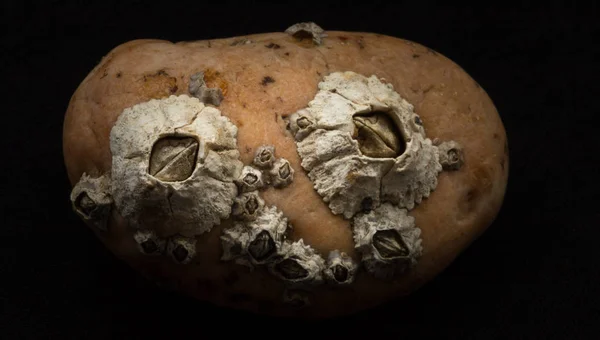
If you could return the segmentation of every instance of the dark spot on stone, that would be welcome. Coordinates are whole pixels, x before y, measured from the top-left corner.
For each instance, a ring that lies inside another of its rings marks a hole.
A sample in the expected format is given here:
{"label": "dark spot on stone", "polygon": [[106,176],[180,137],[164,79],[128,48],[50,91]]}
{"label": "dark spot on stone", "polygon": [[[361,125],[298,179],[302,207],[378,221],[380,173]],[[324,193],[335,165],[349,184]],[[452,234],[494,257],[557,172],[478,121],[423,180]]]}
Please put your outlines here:
{"label": "dark spot on stone", "polygon": [[343,36],[339,36],[338,39],[343,42],[345,42],[349,39],[347,37]]}
{"label": "dark spot on stone", "polygon": [[189,253],[188,252],[183,245],[178,245],[172,252],[174,258],[177,262],[181,262],[180,263],[185,261]]}
{"label": "dark spot on stone", "polygon": [[264,46],[271,49],[277,49],[281,48],[281,46],[275,43],[272,42],[267,45]]}
{"label": "dark spot on stone", "polygon": [[168,76],[168,73],[163,69],[162,69],[156,72],[158,73],[154,74],[157,76]]}
{"label": "dark spot on stone", "polygon": [[333,88],[335,89],[331,89],[330,92],[333,93],[337,93],[337,89]]}
{"label": "dark spot on stone", "polygon": [[503,156],[500,162],[500,165],[503,171],[505,170],[505,159]]}
{"label": "dark spot on stone", "polygon": [[283,103],[284,102],[282,98],[278,96],[276,99],[280,102]]}
{"label": "dark spot on stone", "polygon": [[289,280],[296,280],[304,278],[308,276],[308,271],[293,258],[289,258],[280,262],[275,265],[275,270],[283,277]]}
{"label": "dark spot on stone", "polygon": [[147,254],[152,254],[158,251],[158,245],[152,240],[147,240],[143,242],[142,241],[141,246],[142,250]]}
{"label": "dark spot on stone", "polygon": [[333,267],[332,270],[334,278],[337,282],[341,283],[345,282],[348,278],[349,273],[347,268],[339,264]]}
{"label": "dark spot on stone", "polygon": [[105,78],[108,74],[109,73],[105,70],[104,69],[102,76],[99,78],[101,79]]}
{"label": "dark spot on stone", "polygon": [[226,275],[223,279],[223,283],[224,283],[229,286],[231,286],[238,282],[240,278],[238,273],[234,271],[231,271],[230,273]]}
{"label": "dark spot on stone", "polygon": [[258,261],[263,261],[267,259],[276,252],[276,245],[274,241],[268,231],[264,230],[258,234],[254,240],[250,243],[248,247],[248,251],[253,258]]}
{"label": "dark spot on stone", "polygon": [[499,139],[500,136],[496,133],[494,133],[493,136],[494,139]]}
{"label": "dark spot on stone", "polygon": [[291,54],[289,52],[285,52],[284,54],[285,56],[289,56]]}
{"label": "dark spot on stone", "polygon": [[116,75],[116,78],[120,78],[122,75],[121,71],[120,73],[119,71]]}
{"label": "dark spot on stone", "polygon": [[247,104],[246,103],[242,103],[242,106],[243,108],[247,108]]}
{"label": "dark spot on stone", "polygon": [[420,55],[418,54],[413,54],[412,57],[415,58],[415,59],[420,57]]}
{"label": "dark spot on stone", "polygon": [[422,124],[423,126],[422,121],[419,116],[416,116],[414,120],[415,124],[420,125],[418,126],[422,126]]}
{"label": "dark spot on stone", "polygon": [[170,93],[173,94],[177,92],[178,88],[177,84],[176,86],[175,84],[174,86],[170,88]]}
{"label": "dark spot on stone", "polygon": [[275,81],[272,77],[268,76],[266,76],[262,79],[261,84],[261,85],[266,86],[271,83],[274,83]]}
{"label": "dark spot on stone", "polygon": [[361,202],[361,210],[366,212],[372,210],[373,206],[373,199],[370,197],[365,197]]}
{"label": "dark spot on stone", "polygon": [[383,258],[387,258],[402,257],[408,256],[409,250],[407,246],[398,231],[389,229],[387,230],[380,230],[374,233],[372,242],[375,248]]}
{"label": "dark spot on stone", "polygon": [[322,74],[318,71],[316,71],[316,73],[318,76],[322,76]]}

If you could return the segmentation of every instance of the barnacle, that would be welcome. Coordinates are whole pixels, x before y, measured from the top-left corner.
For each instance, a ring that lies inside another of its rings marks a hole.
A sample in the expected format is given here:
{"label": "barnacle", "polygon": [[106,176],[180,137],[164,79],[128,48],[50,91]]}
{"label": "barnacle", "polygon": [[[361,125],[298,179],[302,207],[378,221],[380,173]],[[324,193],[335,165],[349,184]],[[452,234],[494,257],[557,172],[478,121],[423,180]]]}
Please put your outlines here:
{"label": "barnacle", "polygon": [[292,286],[308,286],[320,284],[323,281],[322,272],[325,266],[325,261],[314,249],[307,245],[305,245],[302,239],[293,243],[285,242],[278,254],[276,261],[270,263],[270,270],[272,274],[281,279]]}
{"label": "barnacle", "polygon": [[285,33],[289,34],[296,38],[300,40],[307,38],[310,38],[315,45],[321,45],[322,41],[322,38],[326,36],[324,30],[313,22],[306,22],[302,23],[295,24],[286,29]]}
{"label": "barnacle", "polygon": [[277,188],[284,187],[288,185],[293,181],[294,171],[289,162],[286,159],[280,158],[275,161],[272,168],[269,173],[269,179],[273,186]]}
{"label": "barnacle", "polygon": [[235,181],[239,188],[241,192],[246,192],[255,191],[263,187],[264,185],[263,177],[263,173],[259,170],[250,166],[244,166],[240,175],[238,179]]}
{"label": "barnacle", "polygon": [[345,253],[335,250],[330,252],[327,260],[326,267],[323,273],[328,282],[339,284],[349,284],[353,282],[358,267],[351,257]]}
{"label": "barnacle", "polygon": [[254,157],[253,164],[257,167],[263,169],[269,169],[272,167],[275,160],[275,147],[271,145],[265,145],[259,147],[256,152]]}
{"label": "barnacle", "polygon": [[282,248],[285,237],[285,233],[288,227],[288,221],[276,207],[265,207],[259,211],[255,220],[246,222],[236,222],[232,227],[224,229],[221,239],[224,252],[221,259],[225,261],[232,260],[240,264],[251,266],[264,264],[270,261]]}
{"label": "barnacle", "polygon": [[437,175],[443,169],[438,161],[438,150],[425,135],[423,127],[412,106],[397,93],[390,84],[384,84],[375,76],[367,77],[351,72],[336,72],[326,76],[319,86],[319,91],[307,107],[289,116],[289,127],[296,140],[302,167],[306,170],[315,188],[334,214],[342,214],[348,219],[366,208],[375,208],[387,200],[410,210],[437,186]]}
{"label": "barnacle", "polygon": [[153,230],[144,229],[142,230],[138,230],[135,232],[133,237],[138,245],[138,249],[145,255],[159,255],[163,253],[166,244],[166,240],[159,238]]}
{"label": "barnacle", "polygon": [[78,183],[73,188],[70,197],[74,211],[86,222],[95,227],[101,230],[106,230],[111,208],[113,201],[110,192],[110,179],[106,174],[96,178],[89,177],[86,173],[83,173]]}
{"label": "barnacle", "polygon": [[367,271],[378,278],[386,279],[401,274],[415,265],[422,252],[420,235],[421,231],[415,225],[414,218],[408,215],[406,209],[402,209],[385,202],[377,208],[367,213],[360,213],[353,218],[353,226],[355,245],[357,249],[362,255],[362,261]]}
{"label": "barnacle", "polygon": [[201,102],[218,106],[224,98],[221,88],[209,88],[206,84],[204,78],[204,72],[199,72],[192,75],[189,82],[188,89],[189,93],[194,97],[198,98]]}
{"label": "barnacle", "polygon": [[244,220],[249,221],[255,220],[264,206],[264,201],[260,197],[257,191],[243,193],[234,199],[234,203],[232,209],[232,215],[236,218],[240,220]]}
{"label": "barnacle", "polygon": [[236,142],[237,128],[215,108],[206,106],[197,99],[182,95],[158,100],[154,99],[126,109],[120,115],[110,134],[110,146],[112,154],[112,193],[117,211],[135,228],[154,229],[158,234],[167,236],[179,234],[188,238],[204,233],[231,215],[231,207],[237,194],[235,179],[239,178],[243,165],[239,158]]}
{"label": "barnacle", "polygon": [[448,170],[448,171],[460,169],[464,162],[464,158],[462,148],[458,142],[452,141],[442,142],[439,146],[438,144],[439,154],[439,160],[444,170]]}
{"label": "barnacle", "polygon": [[176,235],[169,238],[167,245],[167,253],[175,262],[183,264],[189,263],[192,260],[196,253],[196,240],[193,238],[189,238],[178,235]]}

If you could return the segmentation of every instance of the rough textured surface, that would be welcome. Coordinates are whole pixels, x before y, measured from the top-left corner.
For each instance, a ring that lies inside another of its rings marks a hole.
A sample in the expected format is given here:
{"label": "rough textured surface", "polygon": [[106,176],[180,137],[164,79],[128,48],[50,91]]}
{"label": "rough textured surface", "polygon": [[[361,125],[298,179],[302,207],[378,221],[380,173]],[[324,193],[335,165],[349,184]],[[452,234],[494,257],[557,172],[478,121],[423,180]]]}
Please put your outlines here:
{"label": "rough textured surface", "polygon": [[[165,282],[190,295],[222,305],[279,315],[321,317],[350,313],[414,291],[442,270],[489,225],[501,206],[509,168],[505,131],[494,105],[483,89],[459,67],[440,54],[413,42],[375,34],[328,31],[321,45],[307,44],[285,33],[260,34],[245,37],[247,43],[230,46],[241,38],[178,43],[156,40],[137,40],[122,45],[110,52],[82,83],[73,96],[64,123],[64,148],[65,162],[71,182],[75,184],[84,172],[95,178],[110,171],[112,163],[109,142],[110,131],[123,109],[150,100],[188,93],[189,77],[202,69],[207,87],[221,89],[225,96],[217,109],[238,128],[237,145],[243,165],[252,164],[257,148],[264,145],[274,145],[278,157],[287,159],[295,171],[293,183],[282,189],[266,188],[260,194],[266,206],[276,205],[293,227],[288,239],[292,241],[302,239],[324,258],[332,251],[344,252],[356,261],[361,259],[355,248],[350,221],[332,213],[316,191],[301,164],[294,136],[287,130],[285,118],[306,107],[319,91],[318,85],[328,73],[349,71],[377,78],[388,84],[412,106],[429,138],[458,142],[464,150],[464,164],[459,170],[439,173],[436,191],[410,211],[421,231],[423,253],[415,267],[392,284],[358,271],[351,289],[321,285],[311,288],[309,307],[298,309],[282,304],[286,284],[261,268],[251,271],[234,263],[220,261],[223,252],[220,237],[234,223],[228,219],[196,239],[196,256],[190,264],[180,267],[167,257],[141,255],[124,218],[115,212],[110,216],[108,231],[97,235],[113,252],[150,278]],[[279,45],[277,49],[264,47],[272,43]]]}
{"label": "rough textured surface", "polygon": [[97,178],[93,178],[83,173],[80,179],[73,188],[71,194],[71,198],[72,206],[77,215],[90,225],[101,230],[106,231],[107,227],[107,222],[113,201],[111,195],[110,179],[107,175],[103,175]]}
{"label": "rough textured surface", "polygon": [[326,267],[323,273],[328,282],[335,284],[346,285],[350,285],[354,280],[355,275],[358,268],[357,264],[353,260],[352,258],[345,253],[336,250],[331,252],[330,252],[327,260]]}
{"label": "rough textured surface", "polygon": [[[205,106],[197,99],[182,95],[140,103],[123,111],[111,132],[110,141],[112,157],[112,183],[115,205],[120,214],[134,227],[155,229],[159,235],[172,235],[178,233],[188,236],[200,235],[230,216],[233,199],[238,194],[233,180],[238,177],[242,166],[236,144],[237,128],[215,108]],[[163,143],[163,136],[185,137],[184,141]],[[194,157],[179,156],[193,150]],[[153,164],[161,163],[160,170],[154,171]]]}

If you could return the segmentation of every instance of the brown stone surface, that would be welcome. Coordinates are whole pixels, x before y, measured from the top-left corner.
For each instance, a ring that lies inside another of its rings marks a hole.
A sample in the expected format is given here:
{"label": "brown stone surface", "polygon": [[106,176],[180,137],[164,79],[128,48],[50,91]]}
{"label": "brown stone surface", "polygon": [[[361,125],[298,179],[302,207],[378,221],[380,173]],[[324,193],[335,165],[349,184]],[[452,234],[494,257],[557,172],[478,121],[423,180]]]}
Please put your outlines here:
{"label": "brown stone surface", "polygon": [[267,313],[320,317],[349,313],[413,291],[440,272],[489,225],[499,211],[505,191],[509,166],[506,135],[498,113],[484,90],[458,66],[440,54],[413,42],[369,33],[329,32],[321,46],[298,41],[284,33],[250,35],[250,44],[232,44],[241,38],[177,43],[155,40],[139,40],[126,43],[112,50],[85,79],[72,97],[64,122],[64,157],[70,180],[74,184],[84,172],[94,177],[111,170],[111,156],[109,146],[110,130],[123,109],[150,99],[187,93],[189,76],[203,70],[208,87],[220,87],[225,97],[218,108],[238,126],[238,144],[244,164],[250,164],[258,147],[265,144],[276,146],[276,156],[288,159],[295,171],[293,184],[281,189],[270,188],[262,195],[268,205],[277,205],[294,227],[293,239],[302,238],[324,256],[331,250],[338,249],[350,253],[356,258],[349,221],[333,214],[315,191],[301,166],[293,138],[286,130],[283,118],[306,106],[317,91],[317,85],[328,72],[351,71],[368,76],[375,75],[392,84],[397,92],[414,106],[422,121],[428,138],[457,141],[464,149],[464,164],[460,170],[440,173],[437,189],[410,213],[421,230],[424,250],[418,265],[407,275],[392,282],[378,281],[361,270],[355,283],[348,287],[332,287],[325,285],[315,290],[312,307],[296,310],[282,304],[283,284],[260,268],[251,273],[246,267],[220,261],[221,251],[219,237],[227,221],[199,238],[196,257],[190,265],[176,265],[166,257],[147,257],[140,254],[124,221],[114,211],[107,233],[96,233],[113,252],[152,279],[165,281],[191,295],[217,303]]}

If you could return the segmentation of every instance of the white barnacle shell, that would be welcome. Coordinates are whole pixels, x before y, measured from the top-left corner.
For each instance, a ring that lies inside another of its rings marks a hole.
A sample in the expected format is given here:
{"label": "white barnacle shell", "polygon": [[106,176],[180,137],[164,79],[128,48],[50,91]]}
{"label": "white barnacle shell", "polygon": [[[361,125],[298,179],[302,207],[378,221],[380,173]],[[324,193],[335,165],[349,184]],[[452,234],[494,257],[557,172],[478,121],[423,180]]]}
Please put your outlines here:
{"label": "white barnacle shell", "polygon": [[439,161],[442,166],[444,170],[458,170],[463,165],[464,161],[464,157],[462,148],[460,144],[454,141],[447,141],[439,144],[438,146],[439,154]]}
{"label": "white barnacle shell", "polygon": [[190,76],[190,82],[189,80],[188,90],[191,95],[199,99],[201,102],[218,106],[224,98],[223,94],[220,88],[209,88],[206,84],[204,78],[204,72],[199,72]]}
{"label": "white barnacle shell", "polygon": [[223,255],[221,259],[225,261],[234,260],[238,263],[252,267],[256,265],[261,265],[269,262],[280,253],[285,239],[285,234],[288,227],[288,222],[281,211],[278,211],[276,207],[265,208],[259,211],[259,214],[255,220],[246,222],[236,222],[233,227],[224,229],[221,239],[224,251]]}
{"label": "white barnacle shell", "polygon": [[271,262],[269,268],[270,272],[277,277],[283,280],[290,286],[308,286],[317,285],[323,282],[322,272],[325,266],[325,262],[321,256],[309,245],[305,245],[301,238],[299,241],[292,243],[285,242],[277,257],[276,261]]}
{"label": "white barnacle shell", "polygon": [[196,254],[196,238],[189,238],[179,235],[175,235],[170,237],[167,244],[166,252],[176,263],[185,264],[189,263],[193,259]]}
{"label": "white barnacle shell", "polygon": [[87,223],[103,231],[107,230],[107,224],[113,200],[110,194],[111,188],[109,176],[105,174],[95,178],[89,176],[84,172],[80,179],[72,189],[70,197],[74,211]]}
{"label": "white barnacle shell", "polygon": [[298,23],[291,26],[285,30],[285,34],[286,33],[295,37],[299,38],[303,38],[303,36],[310,36],[312,40],[315,45],[322,45],[322,38],[326,36],[324,30],[313,22],[301,22],[303,23]]}
{"label": "white barnacle shell", "polygon": [[159,238],[153,230],[143,229],[136,230],[133,237],[137,244],[140,252],[146,255],[159,255],[163,253],[165,249],[166,243],[167,243],[165,239]]}
{"label": "white barnacle shell", "polygon": [[362,261],[367,271],[376,277],[382,279],[391,278],[413,267],[422,253],[422,249],[420,236],[421,230],[415,226],[414,218],[408,215],[406,209],[399,208],[388,203],[384,203],[379,207],[367,213],[358,214],[353,220],[353,227],[355,246],[362,255]]}
{"label": "white barnacle shell", "polygon": [[349,284],[353,282],[358,267],[351,257],[345,253],[335,250],[330,252],[323,273],[328,282],[336,284],[345,285]]}
{"label": "white barnacle shell", "polygon": [[[352,72],[335,72],[325,77],[319,85],[319,91],[307,107],[289,117],[290,130],[296,140],[298,152],[302,160],[301,165],[307,172],[315,188],[334,214],[343,214],[347,219],[360,212],[377,207],[383,202],[390,201],[400,206],[411,209],[437,187],[437,175],[442,169],[438,161],[438,150],[425,135],[422,123],[410,104],[395,92],[391,84],[385,84],[375,76],[368,77]],[[299,129],[300,118],[303,122],[304,129]]]}
{"label": "white barnacle shell", "polygon": [[281,188],[286,186],[290,184],[293,180],[294,174],[294,170],[291,165],[287,160],[283,158],[278,158],[274,163],[269,173],[269,180],[272,185],[277,188]]}
{"label": "white barnacle shell", "polygon": [[253,191],[251,192],[243,193],[234,199],[234,203],[232,209],[232,214],[236,219],[248,221],[252,221],[256,219],[259,215],[264,206],[264,201],[259,195],[258,191]]}
{"label": "white barnacle shell", "polygon": [[263,169],[271,169],[275,160],[275,147],[271,145],[263,145],[258,148],[256,152],[253,160],[253,164],[257,167]]}
{"label": "white barnacle shell", "polygon": [[255,191],[263,187],[265,183],[264,184],[263,178],[263,174],[260,170],[250,166],[244,166],[239,177],[235,181],[239,188],[241,192],[248,192]]}
{"label": "white barnacle shell", "polygon": [[204,233],[230,216],[233,201],[238,192],[234,181],[239,177],[243,165],[239,158],[236,142],[237,127],[216,108],[206,106],[197,99],[182,95],[140,103],[123,111],[111,131],[110,144],[112,155],[112,193],[117,210],[133,227],[154,229],[158,234],[166,236],[178,234],[189,237]]}

